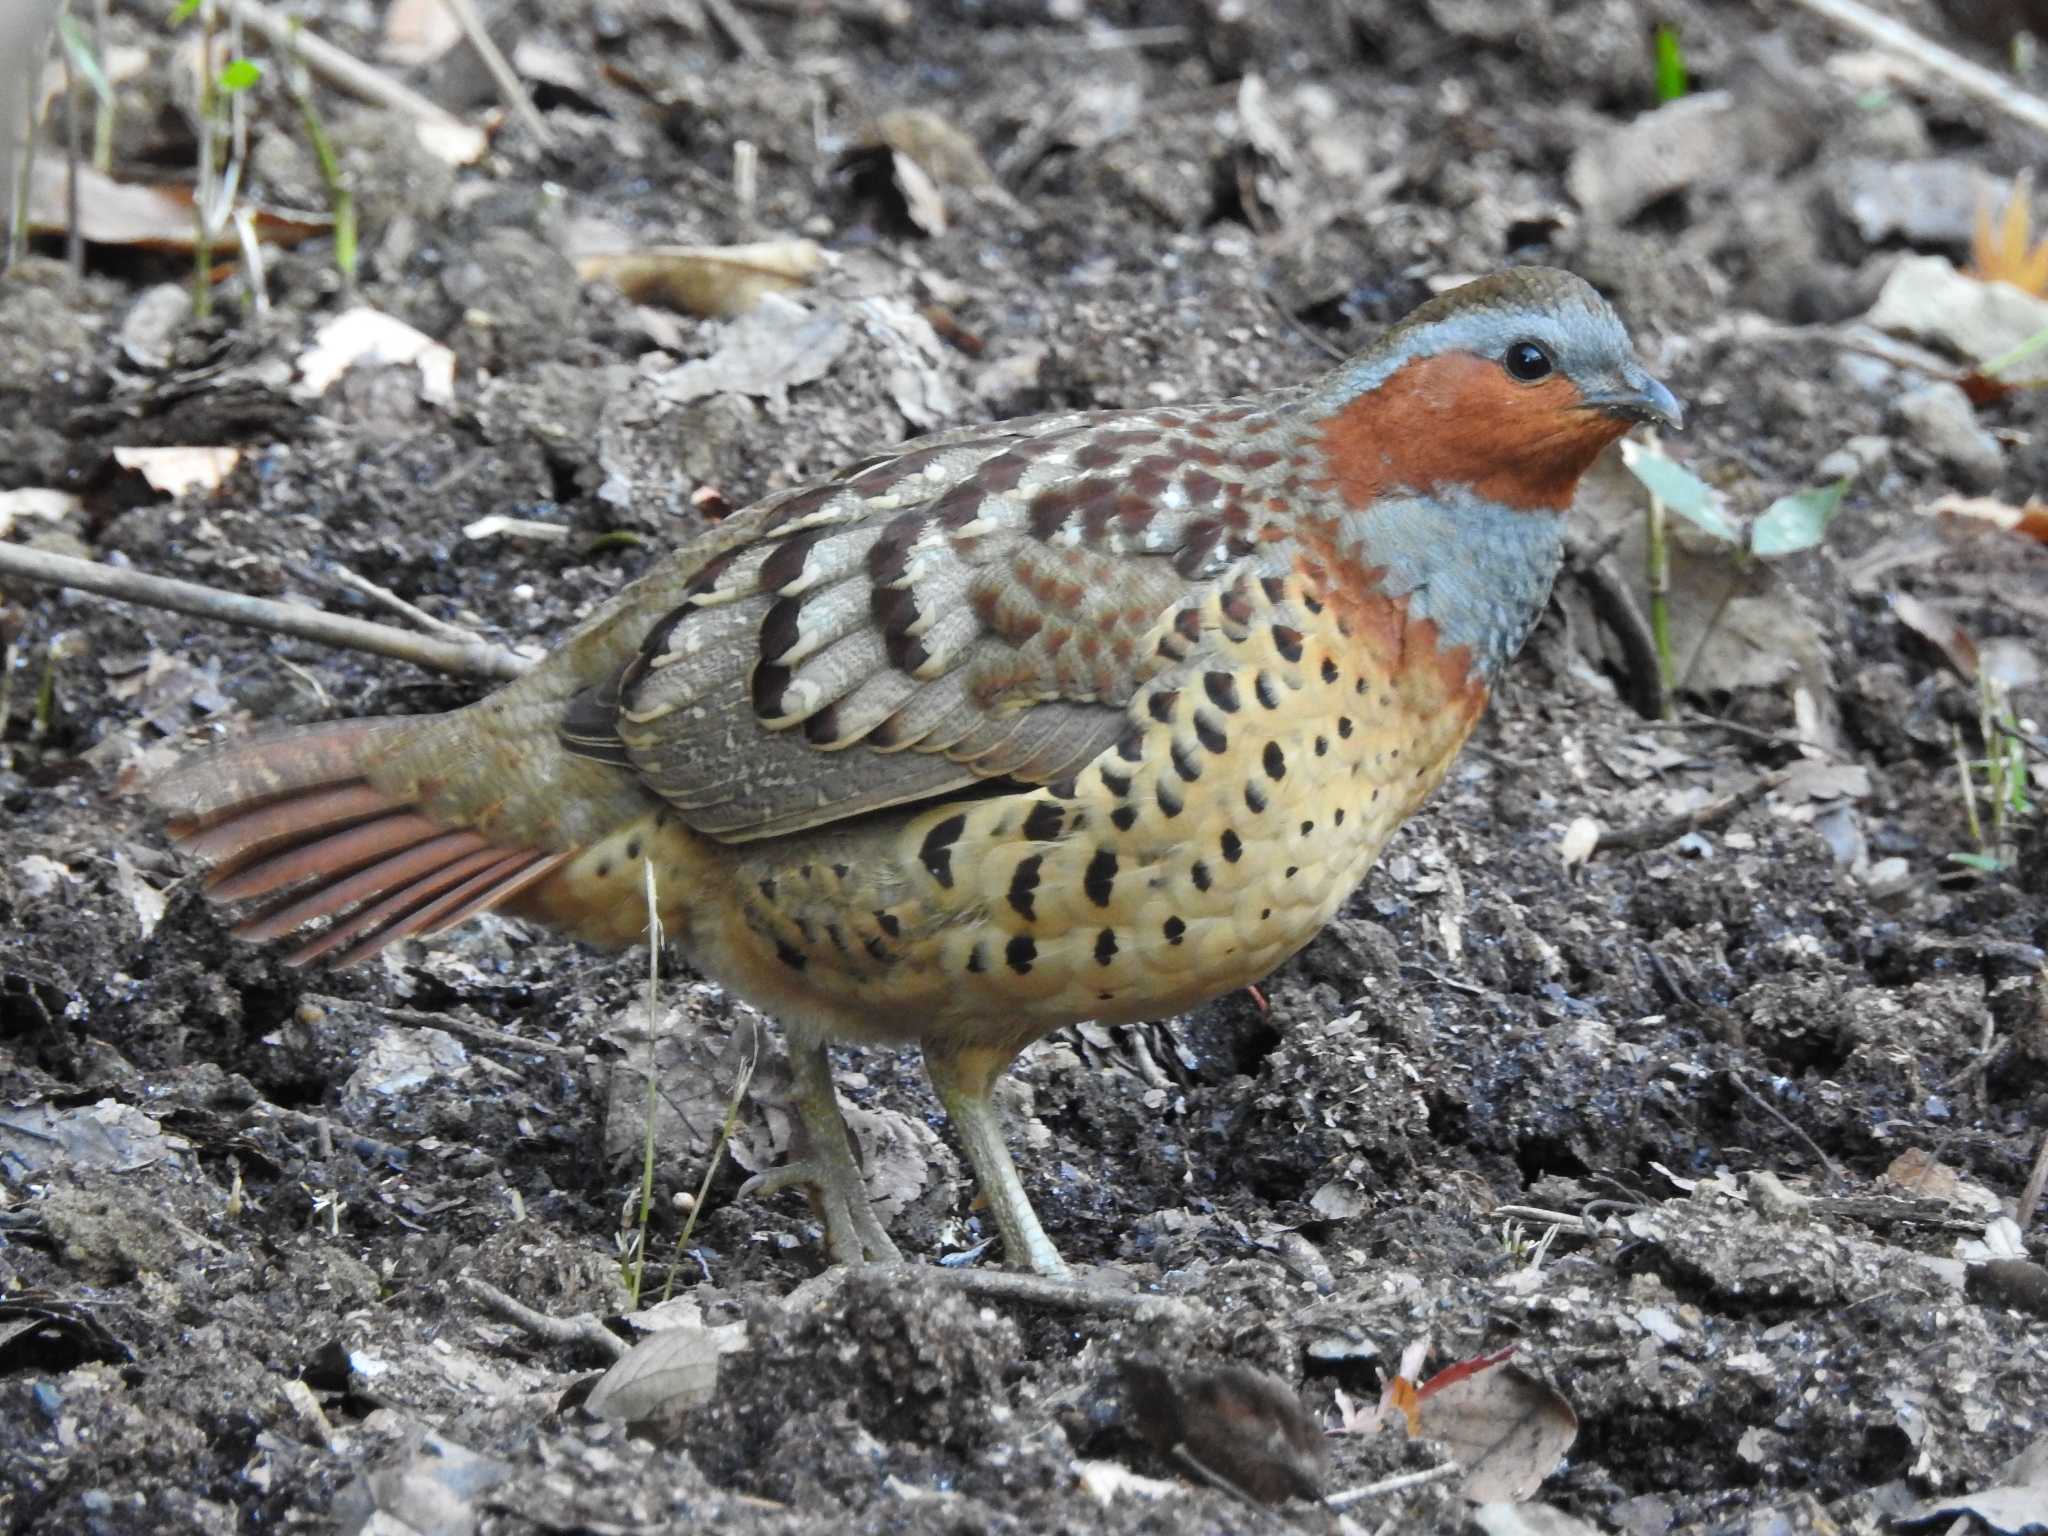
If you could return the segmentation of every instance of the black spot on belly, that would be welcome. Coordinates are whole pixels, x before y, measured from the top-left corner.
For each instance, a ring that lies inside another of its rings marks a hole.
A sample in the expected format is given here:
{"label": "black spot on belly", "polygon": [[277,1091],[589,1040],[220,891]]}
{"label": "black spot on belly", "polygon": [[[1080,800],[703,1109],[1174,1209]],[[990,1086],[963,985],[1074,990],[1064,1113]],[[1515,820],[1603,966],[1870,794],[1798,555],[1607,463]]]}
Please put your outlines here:
{"label": "black spot on belly", "polygon": [[1137,807],[1126,804],[1116,807],[1111,814],[1111,822],[1119,831],[1128,831],[1135,823],[1137,816]]}
{"label": "black spot on belly", "polygon": [[1329,749],[1329,744],[1325,736],[1317,735],[1314,740],[1314,754],[1319,757],[1326,755]]}
{"label": "black spot on belly", "polygon": [[1212,874],[1204,862],[1197,860],[1191,867],[1191,877],[1197,890],[1205,892],[1209,890],[1213,882]]}
{"label": "black spot on belly", "polygon": [[612,866],[608,860],[599,863],[595,871],[596,878],[602,880],[610,878]]}
{"label": "black spot on belly", "polygon": [[1113,929],[1105,928],[1099,932],[1094,948],[1094,955],[1097,962],[1105,966],[1110,964],[1118,952],[1118,946]]}
{"label": "black spot on belly", "polygon": [[1163,724],[1171,723],[1179,695],[1178,690],[1163,690],[1152,695],[1148,701],[1148,711],[1153,719]]}
{"label": "black spot on belly", "polygon": [[1270,742],[1266,745],[1262,758],[1263,767],[1268,776],[1277,781],[1284,777],[1286,770],[1285,754],[1277,742]]}
{"label": "black spot on belly", "polygon": [[758,888],[764,900],[772,903],[776,900],[777,882],[771,878],[766,878],[758,882]]}
{"label": "black spot on belly", "polygon": [[1235,677],[1228,672],[1212,671],[1204,674],[1204,687],[1208,697],[1217,707],[1227,713],[1235,713],[1242,707]]}
{"label": "black spot on belly", "polygon": [[1034,920],[1034,892],[1040,882],[1040,871],[1044,855],[1034,854],[1020,861],[1016,867],[1007,895],[1008,902],[1016,912],[1027,921]]}
{"label": "black spot on belly", "polygon": [[636,837],[629,840],[625,849],[625,855],[628,861],[636,861],[640,859],[642,851],[642,844],[640,839]]}
{"label": "black spot on belly", "polygon": [[1112,850],[1102,849],[1097,851],[1084,873],[1084,892],[1097,907],[1107,907],[1111,899],[1119,864],[1118,856]]}
{"label": "black spot on belly", "polygon": [[1320,673],[1323,680],[1326,684],[1336,683],[1340,675],[1338,667],[1332,658],[1326,656],[1321,663]]}
{"label": "black spot on belly", "polygon": [[1341,717],[1338,722],[1338,731],[1341,738],[1348,739],[1352,736],[1354,729],[1354,721],[1349,717]]}
{"label": "black spot on belly", "polygon": [[1334,814],[1334,824],[1339,826],[1343,825],[1346,815],[1345,809],[1339,807]]}
{"label": "black spot on belly", "polygon": [[1307,838],[1314,830],[1314,824],[1313,820],[1303,820],[1300,825],[1300,835]]}
{"label": "black spot on belly", "polygon": [[1201,766],[1198,756],[1184,743],[1175,740],[1170,749],[1170,754],[1175,770],[1182,779],[1190,783],[1200,778]]}
{"label": "black spot on belly", "polygon": [[1279,707],[1281,700],[1279,685],[1269,674],[1260,671],[1255,680],[1255,692],[1261,705],[1268,710],[1274,710]]}
{"label": "black spot on belly", "polygon": [[954,882],[951,867],[951,848],[965,830],[965,814],[957,814],[938,823],[927,833],[920,850],[920,860],[941,887],[951,888]]}
{"label": "black spot on belly", "polygon": [[1233,829],[1224,829],[1221,840],[1221,850],[1226,861],[1234,863],[1241,858],[1243,850],[1242,841]]}
{"label": "black spot on belly", "polygon": [[1163,934],[1170,945],[1179,945],[1185,936],[1186,924],[1179,916],[1167,918],[1162,927]]}
{"label": "black spot on belly", "polygon": [[1132,781],[1129,775],[1117,774],[1105,769],[1101,773],[1101,778],[1104,788],[1112,795],[1122,797],[1128,795]]}
{"label": "black spot on belly", "polygon": [[1037,953],[1036,942],[1028,936],[1019,935],[1010,939],[1006,947],[1005,958],[1009,966],[1020,975],[1028,973],[1031,969]]}
{"label": "black spot on belly", "polygon": [[836,863],[831,866],[835,877],[841,881],[847,879],[850,873],[850,866],[844,863]]}
{"label": "black spot on belly", "polygon": [[1275,624],[1272,628],[1272,634],[1275,645],[1283,658],[1290,662],[1299,662],[1301,658],[1303,637],[1300,632],[1287,625]]}
{"label": "black spot on belly", "polygon": [[1203,748],[1212,753],[1221,754],[1228,750],[1228,736],[1222,729],[1205,718],[1198,712],[1195,719],[1195,729],[1197,738]]}
{"label": "black spot on belly", "polygon": [[1169,819],[1180,814],[1184,807],[1184,803],[1179,792],[1169,781],[1162,777],[1155,786],[1155,797],[1162,814]]}
{"label": "black spot on belly", "polygon": [[1059,837],[1064,827],[1065,814],[1059,807],[1048,801],[1040,801],[1035,805],[1023,824],[1022,833],[1027,840],[1040,842],[1051,841]]}
{"label": "black spot on belly", "polygon": [[803,953],[779,938],[776,945],[777,958],[786,966],[800,972],[806,968],[807,958]]}
{"label": "black spot on belly", "polygon": [[900,934],[900,920],[892,913],[885,910],[877,910],[874,914],[877,924],[889,938],[897,938]]}
{"label": "black spot on belly", "polygon": [[1244,797],[1247,808],[1255,814],[1261,813],[1267,808],[1268,798],[1263,788],[1254,781],[1246,783]]}
{"label": "black spot on belly", "polygon": [[985,972],[987,965],[985,946],[980,942],[976,942],[971,949],[967,962],[967,969],[970,973],[979,974]]}

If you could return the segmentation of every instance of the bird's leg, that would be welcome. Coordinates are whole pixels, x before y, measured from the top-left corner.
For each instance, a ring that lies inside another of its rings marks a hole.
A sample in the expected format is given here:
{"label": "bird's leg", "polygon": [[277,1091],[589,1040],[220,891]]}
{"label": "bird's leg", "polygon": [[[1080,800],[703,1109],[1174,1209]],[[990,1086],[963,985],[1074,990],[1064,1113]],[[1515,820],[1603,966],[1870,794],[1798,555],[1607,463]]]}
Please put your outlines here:
{"label": "bird's leg", "polygon": [[1069,1272],[1039,1222],[1015,1169],[990,1093],[995,1080],[1014,1058],[1013,1052],[947,1048],[928,1041],[923,1054],[934,1089],[960,1137],[980,1191],[991,1209],[1002,1237],[1004,1257],[1010,1264],[1027,1267],[1046,1277],[1064,1278]]}
{"label": "bird's leg", "polygon": [[741,1188],[740,1197],[767,1195],[795,1185],[807,1189],[825,1225],[827,1254],[833,1263],[896,1262],[902,1257],[873,1211],[838,1101],[823,1040],[793,1030],[788,1037],[788,1054],[794,1077],[793,1102],[805,1135],[802,1156],[749,1179]]}

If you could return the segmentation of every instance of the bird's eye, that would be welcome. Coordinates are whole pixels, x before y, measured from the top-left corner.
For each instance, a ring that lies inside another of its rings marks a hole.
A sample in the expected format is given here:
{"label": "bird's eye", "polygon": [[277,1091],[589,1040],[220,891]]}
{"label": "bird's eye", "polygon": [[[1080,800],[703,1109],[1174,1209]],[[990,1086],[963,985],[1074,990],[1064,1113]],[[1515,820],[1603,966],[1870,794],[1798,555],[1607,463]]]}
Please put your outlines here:
{"label": "bird's eye", "polygon": [[1508,346],[1502,357],[1502,364],[1512,377],[1523,382],[1534,382],[1547,376],[1554,370],[1554,363],[1548,351],[1539,344],[1529,341],[1519,341]]}

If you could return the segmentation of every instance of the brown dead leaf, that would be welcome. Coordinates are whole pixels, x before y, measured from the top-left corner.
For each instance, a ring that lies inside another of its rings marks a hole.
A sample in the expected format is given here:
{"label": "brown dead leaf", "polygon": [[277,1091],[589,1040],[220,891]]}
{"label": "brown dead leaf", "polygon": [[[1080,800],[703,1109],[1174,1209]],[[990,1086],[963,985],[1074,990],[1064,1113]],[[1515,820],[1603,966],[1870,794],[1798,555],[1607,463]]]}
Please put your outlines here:
{"label": "brown dead leaf", "polygon": [[1980,1212],[1995,1213],[2001,1209],[2000,1198],[1986,1187],[1963,1178],[1959,1172],[1923,1149],[1911,1148],[1901,1153],[1886,1169],[1880,1181],[1919,1199],[1934,1200]]}
{"label": "brown dead leaf", "polygon": [[1995,497],[1950,494],[1942,497],[1928,508],[1928,512],[1952,526],[1965,530],[1984,528],[2014,533],[2048,544],[2048,500],[2033,496],[2022,506],[2014,506]]}
{"label": "brown dead leaf", "polygon": [[1960,678],[1975,685],[1980,665],[1980,656],[1974,639],[1953,617],[1936,605],[1906,593],[1892,593],[1889,602],[1896,617],[1911,631],[1933,646]]}
{"label": "brown dead leaf", "polygon": [[874,122],[870,141],[908,156],[937,184],[972,191],[994,185],[994,177],[974,140],[936,113],[922,109],[905,109],[881,114]]}
{"label": "brown dead leaf", "polygon": [[[79,222],[82,238],[91,243],[177,252],[191,251],[195,234],[192,190],[186,185],[122,183],[84,166],[79,167]],[[28,229],[37,234],[57,234],[67,231],[66,167],[61,161],[39,156],[33,168],[28,206]],[[329,227],[328,221],[258,208],[253,219],[260,238],[266,242],[289,247]],[[225,254],[233,242],[222,243]]]}
{"label": "brown dead leaf", "polygon": [[1465,1469],[1460,1492],[1474,1503],[1529,1499],[1575,1441],[1578,1424],[1575,1412],[1559,1393],[1510,1362],[1512,1347],[1495,1354],[1477,1357],[1446,1368],[1415,1390],[1421,1437],[1443,1442]]}
{"label": "brown dead leaf", "polygon": [[662,246],[584,256],[577,263],[580,278],[610,283],[635,302],[659,305],[685,313],[712,318],[728,318],[751,311],[765,294],[798,289],[827,264],[823,250],[811,240],[794,239],[719,247],[693,246]]}

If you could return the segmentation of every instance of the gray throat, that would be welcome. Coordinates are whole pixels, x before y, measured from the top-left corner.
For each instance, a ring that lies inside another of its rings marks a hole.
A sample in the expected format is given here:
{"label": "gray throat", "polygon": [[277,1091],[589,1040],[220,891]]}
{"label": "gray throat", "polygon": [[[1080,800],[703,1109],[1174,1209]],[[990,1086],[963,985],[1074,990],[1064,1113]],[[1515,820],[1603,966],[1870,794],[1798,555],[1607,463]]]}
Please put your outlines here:
{"label": "gray throat", "polygon": [[1379,497],[1366,509],[1346,512],[1341,519],[1345,545],[1358,553],[1362,563],[1385,571],[1382,588],[1388,596],[1409,598],[1409,618],[1434,621],[1443,648],[1468,647],[1476,676],[1490,688],[1526,639],[1546,603],[1562,557],[1564,518],[1551,512],[1515,510],[1479,498],[1463,486],[1443,486],[1424,497],[1406,493]]}

